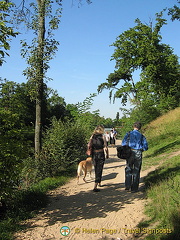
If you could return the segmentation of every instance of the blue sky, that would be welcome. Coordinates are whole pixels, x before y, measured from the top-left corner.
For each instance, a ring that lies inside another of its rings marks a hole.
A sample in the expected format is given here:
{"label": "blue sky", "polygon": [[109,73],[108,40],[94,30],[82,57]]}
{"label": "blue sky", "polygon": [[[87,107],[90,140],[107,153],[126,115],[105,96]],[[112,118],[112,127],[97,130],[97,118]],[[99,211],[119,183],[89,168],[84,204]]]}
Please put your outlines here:
{"label": "blue sky", "polygon": [[[55,37],[60,43],[59,49],[55,57],[50,63],[50,69],[46,75],[54,80],[48,82],[48,86],[58,91],[59,95],[64,98],[66,103],[76,103],[81,102],[92,93],[97,93],[98,85],[104,82],[110,73],[114,71],[115,62],[110,60],[114,50],[111,45],[121,33],[130,28],[135,26],[134,20],[138,18],[144,23],[149,23],[149,20],[155,20],[155,14],[167,7],[171,7],[175,4],[177,4],[177,0],[92,0],[92,4],[88,5],[84,1],[82,6],[78,8],[77,3],[78,0],[74,0],[74,6],[72,6],[72,0],[63,0],[63,9],[60,27],[55,33]],[[25,60],[20,57],[20,45],[19,41],[22,39],[29,39],[32,35],[26,31],[16,38],[12,40],[11,44],[10,57],[6,57],[6,61],[1,68],[1,72],[0,77],[20,83],[27,81],[22,73],[26,66]],[[116,100],[115,104],[109,102],[109,92],[105,90],[94,99],[93,105],[91,111],[100,109],[100,115],[114,119],[121,106],[120,100]],[[180,56],[180,50],[179,46],[180,40],[179,21],[170,22],[170,17],[166,16],[168,20],[168,25],[163,26],[161,33],[163,43],[168,44],[174,49],[174,53]],[[133,77],[138,81],[138,73]],[[23,28],[19,30],[23,32]]]}

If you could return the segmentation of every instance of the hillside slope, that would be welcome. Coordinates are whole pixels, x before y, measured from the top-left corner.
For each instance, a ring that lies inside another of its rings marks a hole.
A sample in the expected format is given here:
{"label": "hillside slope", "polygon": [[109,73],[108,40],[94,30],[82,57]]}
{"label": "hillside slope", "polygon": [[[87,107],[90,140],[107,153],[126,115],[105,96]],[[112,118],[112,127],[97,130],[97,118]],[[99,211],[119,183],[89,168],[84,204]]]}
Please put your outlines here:
{"label": "hillside slope", "polygon": [[[176,108],[152,122],[147,126],[145,133],[149,143],[149,148],[148,152],[144,154],[144,169],[148,169],[151,165],[157,165],[159,166],[156,170],[152,172],[145,178],[145,182],[147,189],[147,196],[149,200],[146,208],[146,212],[150,219],[145,222],[140,224],[141,227],[145,226],[147,227],[154,226],[158,229],[163,229],[154,235],[150,233],[147,237],[142,239],[157,239],[176,240],[180,239],[180,234],[179,230],[180,222],[180,176],[180,108]],[[168,234],[165,234],[165,229],[170,229]]]}

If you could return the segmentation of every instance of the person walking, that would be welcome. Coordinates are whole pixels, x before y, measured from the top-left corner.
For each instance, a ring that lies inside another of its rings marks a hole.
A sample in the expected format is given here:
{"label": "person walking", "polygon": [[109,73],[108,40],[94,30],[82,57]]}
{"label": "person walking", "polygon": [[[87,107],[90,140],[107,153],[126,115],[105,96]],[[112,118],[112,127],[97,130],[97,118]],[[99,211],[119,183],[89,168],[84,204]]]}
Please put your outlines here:
{"label": "person walking", "polygon": [[110,133],[110,145],[113,146],[115,145],[115,140],[113,130],[111,130]]}
{"label": "person walking", "polygon": [[131,192],[137,192],[139,187],[139,183],[141,167],[142,163],[142,152],[148,150],[148,144],[146,139],[144,135],[143,135],[138,131],[140,130],[142,125],[141,122],[135,122],[133,126],[133,131],[127,132],[122,141],[122,146],[129,145],[131,149],[131,156],[127,159],[125,170],[125,190],[131,190]]}
{"label": "person walking", "polygon": [[107,145],[108,146],[110,139],[110,135],[108,131],[107,131],[104,136],[105,136]]}
{"label": "person walking", "polygon": [[91,150],[92,157],[95,171],[95,182],[93,190],[95,192],[99,192],[100,190],[96,187],[101,186],[102,173],[105,160],[105,153],[106,151],[106,155],[109,156],[108,152],[107,143],[104,135],[104,127],[101,125],[100,125],[96,127],[92,135],[88,144],[88,148],[87,151]]}
{"label": "person walking", "polygon": [[118,133],[117,132],[114,127],[112,130],[113,131],[114,141],[114,146],[116,143],[116,137]]}

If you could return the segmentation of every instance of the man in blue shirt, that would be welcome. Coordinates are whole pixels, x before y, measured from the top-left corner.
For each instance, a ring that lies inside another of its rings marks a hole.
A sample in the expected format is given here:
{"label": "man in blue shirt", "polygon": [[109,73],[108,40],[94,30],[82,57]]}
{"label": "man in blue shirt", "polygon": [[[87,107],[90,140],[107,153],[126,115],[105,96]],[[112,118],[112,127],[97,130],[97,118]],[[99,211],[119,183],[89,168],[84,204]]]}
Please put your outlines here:
{"label": "man in blue shirt", "polygon": [[131,192],[137,192],[138,190],[139,185],[140,173],[142,162],[142,152],[148,150],[148,144],[146,139],[139,131],[141,128],[141,123],[139,122],[137,122],[133,124],[134,130],[127,133],[126,134],[122,142],[122,146],[127,145],[129,145],[131,149],[131,156],[127,159],[127,162],[125,170],[125,190],[130,190],[131,188]]}

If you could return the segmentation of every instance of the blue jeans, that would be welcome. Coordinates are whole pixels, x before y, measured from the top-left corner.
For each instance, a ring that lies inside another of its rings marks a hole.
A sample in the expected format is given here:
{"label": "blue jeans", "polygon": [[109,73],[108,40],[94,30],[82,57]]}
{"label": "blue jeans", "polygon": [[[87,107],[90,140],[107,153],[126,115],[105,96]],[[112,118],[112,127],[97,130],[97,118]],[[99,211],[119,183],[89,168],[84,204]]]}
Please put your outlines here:
{"label": "blue jeans", "polygon": [[131,188],[131,191],[137,191],[139,186],[140,173],[142,162],[142,151],[138,150],[132,150],[132,153],[129,159],[127,159],[127,164],[125,170],[125,187],[129,189]]}

